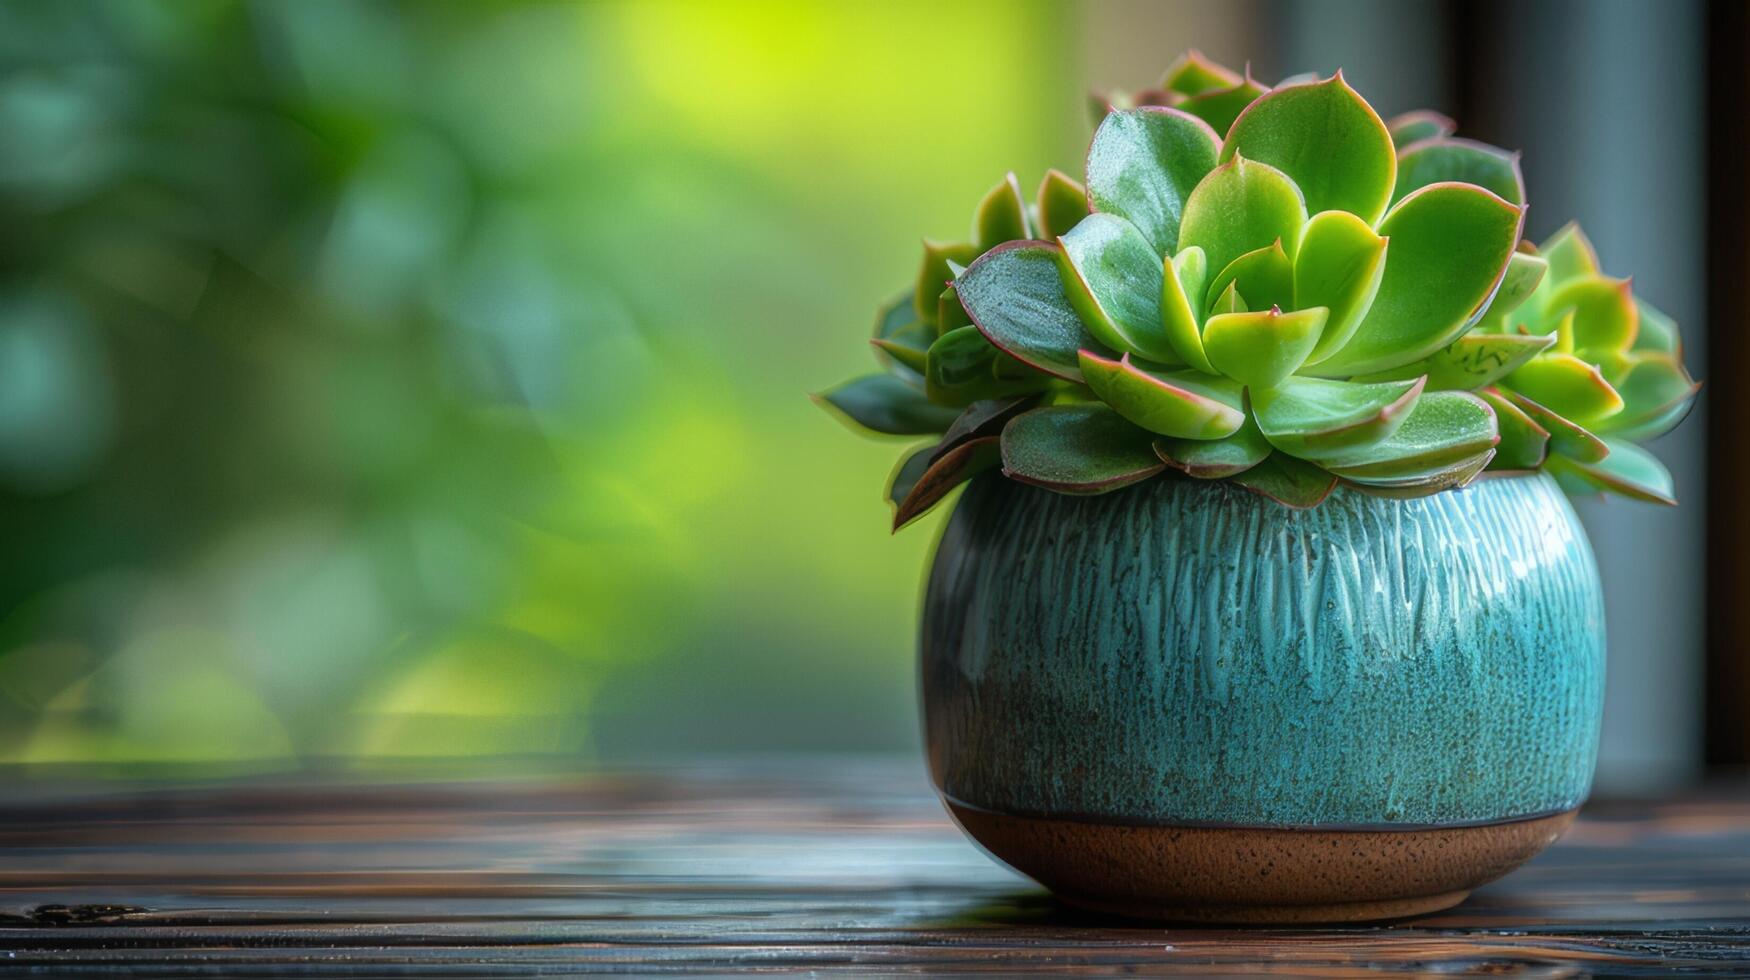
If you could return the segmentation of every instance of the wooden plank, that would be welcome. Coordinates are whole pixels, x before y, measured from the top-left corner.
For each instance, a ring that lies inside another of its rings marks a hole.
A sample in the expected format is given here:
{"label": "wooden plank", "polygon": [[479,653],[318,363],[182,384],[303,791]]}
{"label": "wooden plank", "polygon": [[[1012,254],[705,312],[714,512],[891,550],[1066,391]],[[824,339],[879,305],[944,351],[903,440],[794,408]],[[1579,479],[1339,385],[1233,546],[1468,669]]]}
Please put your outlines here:
{"label": "wooden plank", "polygon": [[561,782],[412,787],[234,786],[41,801],[0,810],[0,964],[52,973],[494,975],[639,971],[719,973],[729,970],[994,974],[1009,972],[1346,975],[1451,972],[1741,975],[1750,969],[1750,799],[1724,796],[1590,810],[1567,839],[1532,864],[1443,915],[1386,927],[1284,930],[1179,929],[1100,919],[1060,908],[1041,890],[986,859],[948,822],[914,762],[814,761],[612,775]]}

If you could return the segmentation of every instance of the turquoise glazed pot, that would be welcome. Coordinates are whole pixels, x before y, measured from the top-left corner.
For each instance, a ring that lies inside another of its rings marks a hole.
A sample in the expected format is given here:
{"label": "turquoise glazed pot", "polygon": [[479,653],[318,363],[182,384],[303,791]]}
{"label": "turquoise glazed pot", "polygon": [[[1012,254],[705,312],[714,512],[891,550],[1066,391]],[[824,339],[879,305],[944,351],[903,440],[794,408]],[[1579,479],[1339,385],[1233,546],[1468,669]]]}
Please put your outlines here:
{"label": "turquoise glazed pot", "polygon": [[1557,485],[1545,475],[1486,478],[1465,489],[1412,500],[1384,499],[1340,488],[1319,508],[1295,512],[1226,483],[1160,478],[1104,496],[1071,498],[991,475],[969,485],[940,539],[926,595],[921,642],[925,734],[933,777],[956,820],[993,854],[1077,904],[1134,915],[1210,921],[1338,921],[1411,915],[1449,906],[1553,842],[1587,794],[1596,756],[1603,691],[1604,635],[1600,585],[1586,535]]}

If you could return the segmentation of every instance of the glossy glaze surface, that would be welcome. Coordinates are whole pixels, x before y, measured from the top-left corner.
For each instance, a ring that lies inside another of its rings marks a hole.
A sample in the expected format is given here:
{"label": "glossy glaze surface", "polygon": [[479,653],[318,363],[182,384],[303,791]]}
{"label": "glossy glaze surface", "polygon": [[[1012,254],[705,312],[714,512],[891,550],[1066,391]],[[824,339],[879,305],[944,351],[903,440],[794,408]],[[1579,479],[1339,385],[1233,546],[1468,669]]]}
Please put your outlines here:
{"label": "glossy glaze surface", "polygon": [[927,591],[921,640],[926,739],[937,786],[953,801],[1001,813],[1124,823],[1326,828],[1474,824],[1562,812],[1579,804],[1591,785],[1602,704],[1604,624],[1597,572],[1583,531],[1559,489],[1545,476],[1496,478],[1420,500],[1390,500],[1339,490],[1318,509],[1294,512],[1225,484],[1162,479],[1099,497],[1068,497],[991,476],[970,485],[943,533]]}

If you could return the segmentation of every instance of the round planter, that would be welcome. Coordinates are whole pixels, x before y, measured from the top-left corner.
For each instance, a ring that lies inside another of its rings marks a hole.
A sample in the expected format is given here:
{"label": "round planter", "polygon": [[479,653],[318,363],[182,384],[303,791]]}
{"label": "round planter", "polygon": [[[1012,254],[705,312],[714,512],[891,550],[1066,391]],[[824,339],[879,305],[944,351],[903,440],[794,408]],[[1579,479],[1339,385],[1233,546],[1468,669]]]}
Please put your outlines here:
{"label": "round planter", "polygon": [[1352,921],[1419,914],[1450,906],[1546,847],[1568,824],[1589,790],[1599,733],[1604,665],[1603,603],[1591,548],[1563,493],[1547,475],[1486,478],[1465,489],[1414,500],[1385,499],[1340,489],[1316,509],[1295,512],[1225,483],[1163,478],[1099,497],[1062,496],[987,474],[968,486],[940,539],[925,599],[921,643],[925,735],[932,775],[954,817],[985,849],[1077,906],[1146,917],[1225,922]]}

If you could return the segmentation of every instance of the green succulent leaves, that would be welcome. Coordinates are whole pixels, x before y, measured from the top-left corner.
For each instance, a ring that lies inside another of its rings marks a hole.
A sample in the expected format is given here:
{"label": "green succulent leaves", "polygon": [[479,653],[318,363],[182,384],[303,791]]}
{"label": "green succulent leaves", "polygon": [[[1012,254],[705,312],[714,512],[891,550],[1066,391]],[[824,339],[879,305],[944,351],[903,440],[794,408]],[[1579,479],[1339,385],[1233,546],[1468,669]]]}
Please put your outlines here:
{"label": "green succulent leaves", "polygon": [[1373,303],[1383,275],[1388,241],[1358,217],[1346,211],[1335,210],[1316,213],[1304,226],[1298,255],[1293,268],[1293,303],[1296,308],[1323,306],[1329,310],[1326,327],[1308,361],[1316,365],[1346,344]]}
{"label": "green succulent leaves", "polygon": [[1362,384],[1307,378],[1294,378],[1271,390],[1260,393],[1254,401],[1254,410],[1261,433],[1275,447],[1292,456],[1315,461],[1374,447],[1391,437],[1416,403],[1424,388],[1423,380]]}
{"label": "green succulent leaves", "polygon": [[1169,466],[1189,476],[1202,479],[1220,479],[1236,475],[1262,463],[1271,454],[1272,446],[1258,428],[1256,421],[1248,417],[1236,431],[1226,436],[1212,439],[1180,438],[1157,439],[1154,445],[1157,455]]}
{"label": "green succulent leaves", "polygon": [[1200,371],[1213,374],[1217,371],[1209,361],[1201,340],[1200,326],[1210,305],[1205,301],[1209,270],[1206,256],[1201,249],[1193,246],[1165,259],[1163,268],[1161,310],[1165,332],[1179,359]]}
{"label": "green succulent leaves", "polygon": [[981,251],[1007,241],[1031,238],[1031,230],[1026,199],[1014,174],[1010,173],[986,195],[975,211],[972,232],[973,241]]}
{"label": "green succulent leaves", "polygon": [[859,377],[815,397],[818,402],[836,412],[845,420],[870,432],[887,435],[918,435],[942,431],[958,413],[954,410],[932,403],[918,390],[891,376],[878,374]]}
{"label": "green succulent leaves", "polygon": [[1048,170],[1036,194],[1035,211],[1040,237],[1052,240],[1068,232],[1089,213],[1086,189],[1078,182],[1059,170]]}
{"label": "green succulent leaves", "polygon": [[1442,183],[1423,188],[1400,201],[1380,223],[1377,231],[1390,242],[1377,294],[1350,341],[1318,367],[1327,376],[1353,375],[1383,370],[1421,359],[1456,338],[1480,315],[1500,282],[1517,242],[1524,211],[1477,186],[1459,183]]}
{"label": "green succulent leaves", "polygon": [[1222,270],[1243,254],[1281,242],[1289,257],[1298,246],[1300,230],[1307,220],[1307,210],[1298,187],[1281,171],[1269,165],[1236,157],[1209,172],[1197,185],[1186,202],[1177,248],[1200,247],[1211,269]]}
{"label": "green succulent leaves", "polygon": [[1386,123],[1394,144],[1400,148],[1405,148],[1424,140],[1448,136],[1456,131],[1456,123],[1451,119],[1439,113],[1428,110],[1415,110],[1396,117]]}
{"label": "green succulent leaves", "polygon": [[1304,362],[1316,344],[1328,317],[1328,309],[1319,307],[1285,313],[1273,306],[1270,310],[1218,314],[1210,317],[1204,327],[1203,341],[1208,358],[1220,373],[1250,388],[1267,390],[1283,382]]}
{"label": "green succulent leaves", "polygon": [[1249,71],[1244,77],[1229,86],[1210,89],[1190,95],[1178,104],[1177,108],[1203,120],[1218,134],[1226,134],[1240,113],[1268,89],[1251,77]]}
{"label": "green succulent leaves", "polygon": [[1151,437],[1102,403],[1044,407],[1019,415],[1003,429],[1000,448],[1004,474],[1013,479],[1065,493],[1086,494],[1109,492],[1158,474],[1166,466],[1153,451]]}
{"label": "green succulent leaves", "polygon": [[1218,296],[1232,285],[1248,309],[1296,308],[1294,300],[1294,264],[1278,239],[1270,244],[1238,256],[1223,269],[1209,286],[1206,292]]}
{"label": "green succulent leaves", "polygon": [[994,344],[1017,359],[1047,373],[1072,381],[1081,381],[1078,354],[1085,349],[1102,349],[1073,307],[1060,273],[1061,249],[1039,242],[1016,242],[998,247],[974,262],[955,282],[961,302],[982,334]]}
{"label": "green succulent leaves", "polygon": [[1090,333],[1110,348],[1135,352],[1159,362],[1170,363],[1178,358],[1162,324],[1161,303],[1164,270],[1161,258],[1147,239],[1131,222],[1107,213],[1093,213],[1058,240],[1060,271],[1069,301]]}
{"label": "green succulent leaves", "polygon": [[1497,423],[1493,410],[1480,398],[1467,392],[1427,392],[1420,396],[1408,414],[1387,439],[1338,452],[1321,461],[1327,469],[1354,482],[1405,489],[1420,485],[1443,482],[1455,468],[1461,468],[1491,452],[1499,440]]}
{"label": "green succulent leaves", "polygon": [[1486,471],[1547,470],[1572,492],[1607,491],[1643,500],[1671,502],[1671,477],[1638,443],[1665,433],[1686,416],[1700,387],[1684,368],[1677,324],[1604,271],[1592,243],[1572,224],[1538,247],[1520,240],[1526,197],[1517,154],[1453,136],[1452,120],[1425,110],[1383,121],[1339,74],[1266,86],[1193,53],[1176,61],[1157,89],[1103,99],[1082,177],[1049,170],[1032,195],[1009,173],[976,203],[967,242],[926,242],[914,288],[882,307],[871,342],[883,370],[816,396],[853,426],[881,434],[937,437],[903,456],[888,486],[896,528],[919,517],[967,479],[999,465],[1006,477],[1065,493],[1102,493],[1155,477],[1227,481],[1290,507],[1314,507],[1338,487],[1398,498],[1460,488]]}
{"label": "green succulent leaves", "polygon": [[1346,83],[1340,72],[1328,80],[1282,87],[1261,97],[1240,114],[1228,132],[1220,154],[1223,163],[1241,156],[1273,166],[1288,176],[1305,196],[1306,206],[1313,211],[1348,210],[1370,224],[1384,214],[1396,181],[1397,161],[1391,135],[1373,108]]}
{"label": "green succulent leaves", "polygon": [[1082,375],[1098,397],[1132,423],[1154,434],[1197,440],[1221,439],[1238,431],[1246,419],[1241,385],[1231,379],[1195,371],[1169,372],[1146,368],[1133,363],[1127,353],[1115,362],[1085,350],[1081,354]]}
{"label": "green succulent leaves", "polygon": [[1525,202],[1524,184],[1519,163],[1519,156],[1482,143],[1461,139],[1435,138],[1416,143],[1404,149],[1398,159],[1398,172],[1392,198],[1393,204],[1422,187],[1441,182],[1463,182],[1483,187],[1515,206]]}
{"label": "green succulent leaves", "polygon": [[1136,226],[1161,255],[1173,250],[1180,234],[1181,218],[1191,191],[1215,165],[1220,139],[1207,123],[1184,112],[1162,107],[1110,112],[1095,132],[1085,162],[1088,201],[1094,210],[1120,216]]}

